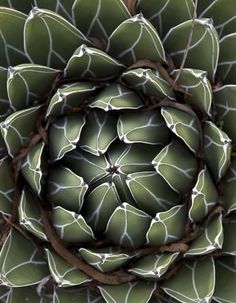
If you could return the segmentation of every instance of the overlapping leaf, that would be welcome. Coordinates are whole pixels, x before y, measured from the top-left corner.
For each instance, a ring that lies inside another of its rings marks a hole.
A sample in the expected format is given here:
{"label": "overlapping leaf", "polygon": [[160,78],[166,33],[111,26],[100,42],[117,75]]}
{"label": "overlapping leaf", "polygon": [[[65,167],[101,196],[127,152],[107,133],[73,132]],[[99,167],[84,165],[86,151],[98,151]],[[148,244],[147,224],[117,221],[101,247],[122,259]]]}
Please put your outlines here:
{"label": "overlapping leaf", "polygon": [[196,222],[202,220],[214,206],[218,201],[218,194],[215,186],[208,169],[205,166],[199,173],[197,179],[197,181],[192,190],[191,198],[191,202],[189,212],[189,219],[194,222]]}
{"label": "overlapping leaf", "polygon": [[102,109],[106,111],[112,110],[133,109],[137,109],[141,108],[144,104],[142,99],[133,91],[120,84],[111,84],[111,85],[105,88],[99,93],[97,95],[89,106],[92,108],[98,108]]}
{"label": "overlapping leaf", "polygon": [[71,287],[77,285],[78,285],[91,281],[91,279],[85,274],[69,264],[61,257],[54,252],[47,249],[46,251],[48,262],[50,272],[54,280],[60,288],[61,287]]}
{"label": "overlapping leaf", "polygon": [[19,11],[5,7],[0,7],[0,65],[5,67],[12,66],[19,64],[23,62],[28,62],[28,58],[24,52],[23,39],[23,32],[24,26],[27,16]]}
{"label": "overlapping leaf", "polygon": [[164,145],[168,143],[170,139],[170,134],[166,125],[164,121],[159,112],[146,111],[141,114],[136,112],[124,113],[120,116],[117,125],[117,129],[118,135],[120,140],[128,144],[131,143],[157,144]]}
{"label": "overlapping leaf", "polygon": [[126,65],[130,65],[141,59],[147,59],[158,62],[165,62],[165,54],[163,46],[161,41],[155,29],[149,21],[144,18],[142,14],[139,14],[121,23],[113,32],[109,38],[108,42],[107,51],[109,54],[119,60]]}
{"label": "overlapping leaf", "polygon": [[8,116],[0,125],[0,130],[10,156],[13,157],[19,152],[20,148],[24,146],[28,142],[29,136],[35,129],[36,122],[39,117],[41,109],[39,105],[35,107],[28,108],[26,109],[20,110]]}
{"label": "overlapping leaf", "polygon": [[132,256],[126,253],[123,253],[111,247],[107,247],[109,248],[93,249],[81,248],[80,247],[79,252],[82,258],[90,265],[102,272],[109,272],[119,268],[128,262],[128,261],[131,257]]}
{"label": "overlapping leaf", "polygon": [[106,301],[97,292],[93,292],[90,288],[86,287],[87,288],[83,288],[74,290],[69,290],[67,291],[64,289],[59,288],[55,289],[53,297],[53,303],[64,303],[68,301],[71,302],[75,303],[81,301],[79,302],[90,303],[105,303]]}
{"label": "overlapping leaf", "polygon": [[11,107],[15,110],[19,110],[28,107],[35,101],[42,101],[42,99],[45,95],[50,89],[56,77],[59,73],[59,71],[54,69],[34,64],[22,64],[17,66],[9,68],[8,74],[7,87],[8,95]]}
{"label": "overlapping leaf", "polygon": [[38,284],[44,277],[48,275],[48,270],[47,263],[43,257],[39,253],[36,248],[29,239],[27,239],[17,231],[11,229],[3,246],[0,253],[0,265],[1,279],[3,284],[12,287],[17,287]]}
{"label": "overlapping leaf", "polygon": [[53,209],[51,215],[53,225],[58,234],[61,239],[67,242],[79,242],[77,243],[89,242],[93,240],[94,238],[93,231],[88,225],[82,215],[76,213],[71,211],[69,211],[59,206]]}
{"label": "overlapping leaf", "polygon": [[137,0],[137,10],[142,12],[147,19],[154,25],[158,32],[161,37],[162,37],[166,34],[168,30],[176,25],[192,18],[194,8],[192,0],[181,0],[176,2],[175,0],[163,0],[159,1],[151,0],[147,1],[143,0]]}
{"label": "overlapping leaf", "polygon": [[174,261],[175,261],[179,254],[178,252],[174,253],[168,253],[156,255],[149,255],[141,258],[136,262],[134,264],[129,271],[130,272],[142,278],[154,278],[152,279],[160,278],[169,268]]}
{"label": "overlapping leaf", "polygon": [[176,192],[172,190],[166,182],[158,173],[152,171],[150,172],[139,172],[127,175],[127,184],[134,199],[139,207],[144,211],[153,216],[155,216],[157,212],[164,211],[169,209],[180,201],[180,196]]}
{"label": "overlapping leaf", "polygon": [[34,63],[40,64],[55,68],[64,68],[67,62],[77,47],[84,43],[91,47],[91,44],[83,34],[64,18],[54,12],[45,9],[41,9],[34,7],[31,11],[26,21],[24,29],[24,44],[26,52]]}
{"label": "overlapping leaf", "polygon": [[42,192],[42,190],[44,186],[44,177],[46,173],[45,158],[44,149],[45,151],[45,143],[41,141],[41,142],[36,145],[32,148],[24,159],[23,159],[21,167],[21,171],[25,179],[35,193],[40,196]]}
{"label": "overlapping leaf", "polygon": [[50,157],[53,162],[59,160],[63,158],[65,154],[76,148],[77,144],[79,141],[81,134],[81,132],[85,124],[85,117],[80,113],[72,113],[72,114],[62,117],[56,120],[51,126],[49,130],[49,139],[50,143],[49,147]]}
{"label": "overlapping leaf", "polygon": [[[115,244],[124,247],[132,248],[136,248],[142,246],[145,242],[145,236],[149,226],[151,219],[151,217],[142,211],[132,206],[125,202],[118,206],[112,214],[109,220],[107,225],[106,232],[107,238],[111,240]],[[137,230],[137,225],[139,227]]]}
{"label": "overlapping leaf", "polygon": [[74,52],[71,58],[70,58],[64,71],[65,76],[68,78],[73,78],[88,79],[99,80],[97,79],[104,80],[111,79],[117,77],[124,70],[125,66],[104,52],[98,49],[89,47],[87,45],[83,44]]}
{"label": "overlapping leaf", "polygon": [[234,157],[233,156],[231,165],[225,177],[224,187],[223,194],[223,205],[227,213],[228,213],[232,212],[236,210],[236,158]]}
{"label": "overlapping leaf", "polygon": [[214,100],[216,108],[217,114],[217,124],[222,127],[223,131],[225,131],[229,136],[233,143],[234,145],[236,142],[236,130],[234,126],[233,125],[235,121],[236,117],[236,109],[235,100],[236,86],[234,85],[227,85],[217,89],[215,89],[213,93],[214,95]]}
{"label": "overlapping leaf", "polygon": [[135,282],[130,282],[115,286],[100,286],[99,289],[103,297],[107,303],[127,303],[125,302],[133,303],[137,302],[144,303],[148,303],[153,293],[155,288],[155,284],[150,282],[146,282],[139,281]]}
{"label": "overlapping leaf", "polygon": [[208,165],[214,177],[215,181],[219,181],[223,177],[230,165],[231,147],[231,140],[226,133],[219,129],[215,124],[210,121],[206,121],[203,126],[204,144],[204,149],[206,162]]}
{"label": "overlapping leaf", "polygon": [[170,279],[164,282],[162,286],[165,292],[180,302],[187,303],[193,303],[210,302],[215,288],[215,267],[213,258],[209,257],[201,260],[193,261],[189,262],[183,265],[176,275],[175,275]]}
{"label": "overlapping leaf", "polygon": [[185,67],[190,68],[203,70],[207,72],[209,80],[213,81],[215,74],[218,62],[219,52],[219,41],[217,33],[213,26],[211,19],[203,18],[201,19],[196,19],[195,21],[189,20],[179,24],[174,27],[170,29],[163,41],[165,49],[172,58],[176,66],[179,68],[183,59],[184,54],[187,46],[189,37],[192,30],[192,22],[194,22],[193,33],[191,43],[185,63]]}
{"label": "overlapping leaf", "polygon": [[[130,17],[129,11],[121,0],[104,0],[94,0],[93,2],[89,2],[85,0],[76,0],[73,6],[73,13],[76,25],[87,37],[94,37],[103,38],[107,39],[115,28],[116,28],[124,21]],[[112,14],[110,8],[112,4]],[[86,18],[83,17],[86,15]]]}
{"label": "overlapping leaf", "polygon": [[167,211],[157,213],[155,217],[152,220],[146,235],[147,245],[158,246],[174,242],[183,238],[185,232],[186,216],[187,211],[185,205],[178,205],[173,207]]}
{"label": "overlapping leaf", "polygon": [[20,201],[18,209],[19,218],[19,222],[21,226],[22,226],[31,233],[35,235],[38,238],[42,240],[47,240],[47,237],[45,233],[40,213],[40,210],[37,204],[38,202],[29,190],[25,189],[22,192]]}
{"label": "overlapping leaf", "polygon": [[114,183],[112,182],[104,182],[93,189],[88,195],[84,203],[82,211],[83,215],[90,226],[97,232],[103,232],[105,229],[110,216],[113,212],[120,204],[121,202]]}
{"label": "overlapping leaf", "polygon": [[182,193],[186,193],[191,189],[193,180],[197,170],[197,163],[196,159],[190,151],[181,143],[173,138],[172,142],[162,149],[157,155],[152,162],[154,167],[158,173],[162,176],[173,190]]}
{"label": "overlapping leaf", "polygon": [[83,204],[84,200],[84,196],[89,186],[84,182],[83,178],[79,176],[69,169],[69,168],[60,166],[56,168],[50,172],[48,184],[48,199],[53,203],[61,206],[66,208],[66,209],[78,212],[81,208]]}
{"label": "overlapping leaf", "polygon": [[157,98],[161,99],[167,97],[172,100],[175,100],[175,94],[170,85],[160,74],[157,70],[153,70],[146,68],[138,68],[136,69],[131,69],[124,72],[121,76],[123,80],[136,89],[144,94],[149,97],[152,97],[153,99]]}
{"label": "overlapping leaf", "polygon": [[204,113],[211,116],[212,97],[212,92],[211,85],[207,77],[208,76],[206,72],[202,70],[186,68],[179,70],[173,70],[171,74],[174,78],[178,77],[178,84],[187,92],[184,96],[184,101],[188,104],[192,105],[194,108],[199,109]]}

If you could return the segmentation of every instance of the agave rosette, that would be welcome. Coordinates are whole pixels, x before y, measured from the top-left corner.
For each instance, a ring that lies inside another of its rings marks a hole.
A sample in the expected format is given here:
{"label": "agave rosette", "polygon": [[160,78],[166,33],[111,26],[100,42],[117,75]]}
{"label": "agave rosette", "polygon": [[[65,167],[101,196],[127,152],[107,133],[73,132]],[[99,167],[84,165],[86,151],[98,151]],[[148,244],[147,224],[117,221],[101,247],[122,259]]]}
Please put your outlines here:
{"label": "agave rosette", "polygon": [[2,0],[0,10],[0,208],[1,217],[0,297],[3,302],[97,302],[118,303],[177,302],[192,303],[215,302],[226,303],[235,302],[236,264],[235,212],[236,208],[236,161],[234,153],[236,140],[236,107],[235,103],[236,89],[235,57],[236,29],[236,2],[231,0],[178,0],[146,1],[98,0],[94,1],[78,0],[33,1]]}

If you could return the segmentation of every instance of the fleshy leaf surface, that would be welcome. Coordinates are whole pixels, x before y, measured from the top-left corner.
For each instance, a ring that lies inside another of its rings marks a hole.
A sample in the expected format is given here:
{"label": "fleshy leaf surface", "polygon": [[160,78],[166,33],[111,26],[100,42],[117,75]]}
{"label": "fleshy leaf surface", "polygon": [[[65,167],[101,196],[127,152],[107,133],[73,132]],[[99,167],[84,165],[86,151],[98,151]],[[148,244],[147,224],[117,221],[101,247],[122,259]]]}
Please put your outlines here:
{"label": "fleshy leaf surface", "polygon": [[187,303],[199,303],[203,302],[210,303],[215,287],[215,267],[213,257],[209,257],[204,259],[194,261],[186,262],[176,274],[168,280],[163,283],[162,286],[163,289],[167,294],[176,299],[180,302]]}
{"label": "fleshy leaf surface", "polygon": [[62,117],[58,119],[50,126],[49,133],[49,149],[50,157],[53,162],[59,160],[63,158],[65,154],[76,148],[77,144],[79,141],[81,136],[81,132],[85,124],[85,117],[80,113],[72,113],[72,114]]}
{"label": "fleshy leaf surface", "polygon": [[109,38],[108,42],[107,51],[110,55],[121,61],[123,63],[127,65],[132,65],[137,61],[145,58],[156,62],[165,62],[165,54],[163,46],[159,36],[152,24],[148,20],[144,18],[142,14],[139,14],[121,23],[113,32]]}
{"label": "fleshy leaf surface", "polygon": [[93,232],[91,228],[86,222],[82,215],[68,210],[59,206],[54,208],[53,209],[51,215],[52,222],[54,226],[55,229],[59,235],[60,239],[61,239],[67,242],[81,242],[81,243],[85,242],[89,242],[93,240],[94,238]]}
{"label": "fleshy leaf surface", "polygon": [[56,253],[55,252],[48,249],[46,251],[48,262],[49,269],[54,281],[56,282],[59,287],[70,287],[82,284],[91,281],[91,279],[85,274],[79,270],[72,266]]}
{"label": "fleshy leaf surface", "polygon": [[65,67],[67,62],[77,47],[83,44],[91,45],[91,43],[83,34],[64,18],[52,11],[45,9],[41,9],[34,7],[29,14],[24,27],[24,44],[26,52],[34,63],[40,64],[51,67],[61,69]]}
{"label": "fleshy leaf surface", "polygon": [[[93,2],[89,2],[85,0],[76,0],[73,6],[73,13],[75,21],[77,28],[81,30],[87,37],[94,37],[108,39],[113,30],[118,27],[121,23],[130,17],[130,13],[124,4],[122,0],[94,0]],[[112,7],[112,13],[111,13],[111,5]],[[86,14],[86,18],[84,17]]]}
{"label": "fleshy leaf surface", "polygon": [[99,289],[103,297],[107,303],[127,303],[125,302],[134,303],[138,302],[143,303],[148,303],[154,291],[155,287],[155,283],[149,282],[137,281],[135,282],[130,282],[115,286],[99,286]]}
{"label": "fleshy leaf surface", "polygon": [[209,212],[215,205],[217,203],[218,199],[218,194],[215,186],[211,176],[207,167],[204,167],[198,174],[196,183],[193,188],[192,190],[191,197],[191,202],[189,212],[189,219],[193,222],[201,221]]}
{"label": "fleshy leaf surface", "polygon": [[171,188],[177,192],[183,193],[183,194],[187,192],[191,189],[194,177],[196,173],[197,169],[197,163],[196,159],[186,146],[179,141],[173,139],[171,143],[164,147],[157,155],[152,162],[155,169],[165,180]]}
{"label": "fleshy leaf surface", "polygon": [[[151,217],[144,212],[125,202],[118,206],[112,214],[107,224],[106,232],[107,238],[111,240],[113,243],[122,247],[133,248],[137,248],[141,246],[145,243],[145,236],[151,221]],[[139,227],[137,230],[137,225]]]}
{"label": "fleshy leaf surface", "polygon": [[27,239],[15,230],[11,229],[2,247],[0,254],[0,265],[1,279],[3,284],[12,287],[20,287],[37,284],[46,276],[48,275],[48,269],[46,260],[40,255],[36,248],[29,239]]}
{"label": "fleshy leaf surface", "polygon": [[84,182],[83,178],[78,175],[68,168],[63,166],[61,166],[54,169],[50,172],[48,184],[48,197],[49,201],[50,201],[56,205],[59,205],[66,208],[66,209],[78,212],[81,208],[83,204],[84,200],[84,196],[89,186]]}
{"label": "fleshy leaf surface", "polygon": [[217,182],[223,177],[230,165],[230,161],[232,145],[231,143],[232,141],[225,132],[218,128],[214,123],[210,121],[206,121],[203,126],[204,145],[204,149],[206,162],[210,169],[216,182]]}
{"label": "fleshy leaf surface", "polygon": [[146,235],[146,240],[148,245],[156,246],[163,245],[174,242],[181,239],[185,235],[186,213],[187,213],[185,205],[177,205],[166,211],[157,213],[155,217],[152,220]]}
{"label": "fleshy leaf surface", "polygon": [[[191,44],[185,63],[185,67],[190,68],[194,68],[203,70],[207,72],[209,80],[213,82],[215,75],[218,62],[219,52],[219,40],[218,35],[214,27],[213,28],[212,20],[207,18],[200,19],[195,19]],[[179,68],[183,59],[187,45],[190,34],[192,30],[192,24],[193,20],[189,20],[184,22],[177,25],[169,30],[163,41],[164,47],[165,49],[172,58],[176,67]]]}
{"label": "fleshy leaf surface", "polygon": [[70,58],[64,71],[65,78],[74,78],[99,80],[105,80],[114,78],[120,75],[120,73],[124,70],[125,66],[118,61],[107,54],[101,50],[94,48],[88,47],[87,45],[83,44],[74,52],[71,58]]}

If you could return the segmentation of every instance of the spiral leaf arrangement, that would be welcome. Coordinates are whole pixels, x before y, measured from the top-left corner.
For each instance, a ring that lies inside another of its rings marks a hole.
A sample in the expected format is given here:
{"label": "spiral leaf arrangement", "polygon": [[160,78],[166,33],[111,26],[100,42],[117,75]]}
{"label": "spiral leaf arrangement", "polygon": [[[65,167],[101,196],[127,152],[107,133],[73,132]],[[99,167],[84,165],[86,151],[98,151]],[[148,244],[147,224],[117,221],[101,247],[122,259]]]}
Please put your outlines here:
{"label": "spiral leaf arrangement", "polygon": [[236,4],[234,0],[92,0],[0,0],[0,234],[0,301],[6,303],[64,303],[71,302],[104,303],[163,303],[167,302],[200,303],[236,303],[236,263],[236,159],[235,155],[236,133],[236,18]]}

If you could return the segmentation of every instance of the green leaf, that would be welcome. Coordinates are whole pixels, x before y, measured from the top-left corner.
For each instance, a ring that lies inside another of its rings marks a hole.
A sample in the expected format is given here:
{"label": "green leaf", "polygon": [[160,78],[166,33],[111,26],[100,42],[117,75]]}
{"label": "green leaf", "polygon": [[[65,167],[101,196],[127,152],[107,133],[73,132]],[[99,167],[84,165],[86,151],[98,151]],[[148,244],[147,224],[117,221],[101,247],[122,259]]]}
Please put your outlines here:
{"label": "green leaf", "polygon": [[108,113],[101,110],[93,110],[87,115],[86,119],[86,123],[82,131],[81,136],[79,143],[80,148],[87,152],[98,156],[105,153],[111,144],[117,137],[116,124],[117,126],[117,118]]}
{"label": "green leaf", "polygon": [[23,227],[38,238],[42,240],[46,240],[47,242],[47,236],[46,236],[42,220],[40,214],[40,210],[37,203],[38,203],[33,195],[30,191],[25,188],[23,191],[22,191],[18,209],[19,221],[20,225]]}
{"label": "green leaf", "polygon": [[120,73],[124,70],[125,66],[118,61],[114,59],[104,52],[98,49],[89,47],[83,44],[74,52],[71,58],[70,58],[64,71],[65,78],[74,78],[78,79],[78,78],[82,79],[105,80],[112,79],[120,75]]}
{"label": "green leaf", "polygon": [[27,62],[29,61],[26,54],[24,53],[23,38],[23,32],[24,26],[27,16],[19,11],[5,7],[0,7],[0,62],[0,66],[7,67],[13,65],[13,66],[19,64],[23,62]]}
{"label": "green leaf", "polygon": [[216,260],[216,283],[214,295],[214,299],[219,303],[234,303],[236,300],[235,284],[236,282],[236,261],[235,257],[231,256],[226,256],[228,257],[223,257],[218,260]]}
{"label": "green leaf", "polygon": [[40,196],[42,192],[42,190],[44,186],[44,177],[46,173],[46,168],[45,163],[46,165],[45,154],[45,144],[44,142],[40,142],[32,148],[22,162],[21,167],[21,171],[23,176],[27,182],[30,186],[30,187],[36,194]]}
{"label": "green leaf", "polygon": [[7,86],[7,90],[10,103],[12,110],[18,110],[23,109],[30,106],[35,101],[41,101],[45,94],[50,90],[53,83],[56,77],[59,73],[59,70],[52,69],[47,67],[34,64],[22,64],[14,67],[10,67],[8,73]]}
{"label": "green leaf", "polygon": [[120,140],[124,141],[126,143],[136,143],[153,144],[157,144],[164,145],[168,143],[170,139],[170,133],[167,128],[165,123],[159,112],[145,111],[140,115],[140,112],[129,112],[121,114],[117,124],[117,129],[118,135]]}
{"label": "green leaf", "polygon": [[37,106],[18,111],[8,116],[4,122],[0,123],[0,130],[10,156],[13,157],[17,154],[22,147],[25,146],[28,140],[28,137],[35,129],[36,122],[39,117],[41,110],[41,106]]}
{"label": "green leaf", "polygon": [[170,107],[162,107],[161,109],[161,113],[163,117],[165,120],[167,127],[178,137],[183,141],[192,152],[196,154],[198,152],[200,144],[200,138],[199,125],[196,117],[190,114],[180,110]]}
{"label": "green leaf", "polygon": [[14,185],[14,183],[11,168],[11,162],[9,157],[5,157],[1,159],[0,160],[0,181],[1,179],[0,186],[0,213],[7,215],[11,215],[11,209],[13,201]]}
{"label": "green leaf", "polygon": [[54,207],[51,214],[52,218],[52,222],[56,231],[61,239],[64,241],[71,243],[75,242],[79,243],[88,242],[92,241],[94,239],[94,235],[92,230],[88,225],[82,215],[68,210],[63,208],[59,206],[55,207]]}
{"label": "green leaf", "polygon": [[236,107],[235,103],[236,85],[226,85],[222,87],[213,91],[214,97],[214,103],[216,108],[217,118],[216,116],[217,122],[215,123],[219,124],[222,123],[222,130],[226,132],[234,144],[236,144],[236,130],[234,126],[235,121],[236,117]]}
{"label": "green leaf", "polygon": [[32,5],[31,1],[27,0],[21,0],[20,2],[17,0],[1,0],[1,6],[8,7],[24,13],[26,14],[31,10],[32,6]]}
{"label": "green leaf", "polygon": [[209,17],[213,19],[214,21],[214,25],[220,37],[222,37],[228,34],[235,32],[236,28],[236,22],[235,18],[236,12],[236,4],[234,0],[220,0],[216,1],[208,0],[200,0],[199,3],[200,7],[204,4],[205,8],[201,13],[200,17]]}
{"label": "green leaf", "polygon": [[218,200],[218,194],[216,188],[209,172],[206,166],[198,173],[197,180],[192,190],[191,198],[191,202],[189,212],[189,219],[193,222],[197,222],[202,220],[209,212],[214,207]]}
{"label": "green leaf", "polygon": [[56,68],[63,69],[77,47],[84,43],[90,46],[91,44],[81,32],[65,19],[59,15],[51,11],[34,7],[31,11],[26,21],[24,29],[24,40],[25,50],[33,62],[39,64]]}
{"label": "green leaf", "polygon": [[85,124],[85,117],[80,113],[72,113],[72,114],[62,117],[58,119],[53,123],[51,125],[49,129],[49,149],[50,157],[53,162],[59,160],[63,158],[65,154],[76,148],[77,144],[79,141],[81,136],[81,132]]}
{"label": "green leaf", "polygon": [[197,163],[196,159],[190,151],[181,143],[174,138],[171,143],[162,149],[157,155],[152,162],[156,170],[165,180],[172,189],[176,191],[184,194],[192,188],[192,184],[197,170]]}
{"label": "green leaf", "polygon": [[138,94],[122,85],[118,84],[111,84],[100,92],[89,105],[90,108],[98,108],[102,109],[106,111],[114,110],[131,109],[138,109],[144,106],[144,103],[142,99],[138,95]]}
{"label": "green leaf", "polygon": [[225,177],[224,185],[223,190],[223,206],[227,213],[230,213],[236,210],[236,159],[234,156],[232,159],[232,162],[228,171]]}
{"label": "green leaf", "polygon": [[47,301],[40,297],[37,291],[36,287],[28,286],[30,287],[11,287],[8,294],[6,303],[17,303],[22,302],[27,303],[25,302],[34,303],[47,303]]}
{"label": "green leaf", "polygon": [[[189,68],[193,68],[200,69],[207,72],[209,80],[213,82],[217,66],[219,54],[219,41],[217,33],[215,29],[212,24],[212,19],[202,18],[204,19],[195,19],[191,44],[185,63],[185,67]],[[176,67],[179,68],[182,62],[186,49],[190,34],[192,30],[192,24],[193,20],[188,20],[171,28],[165,37],[163,41],[165,49],[171,57]]]}
{"label": "green leaf", "polygon": [[134,69],[128,70],[121,75],[122,79],[127,83],[132,86],[137,90],[141,92],[149,97],[152,97],[155,101],[155,98],[161,99],[165,97],[167,97],[172,100],[175,100],[175,94],[169,83],[163,78],[157,70],[153,70],[145,68],[136,68],[138,69]]}
{"label": "green leaf", "polygon": [[218,72],[220,78],[224,83],[229,84],[236,84],[236,79],[235,75],[236,69],[236,59],[235,52],[233,51],[236,46],[236,33],[232,33],[228,35],[223,37],[220,41],[220,54],[218,68],[217,72]]}
{"label": "green leaf", "polygon": [[147,172],[139,172],[128,175],[126,182],[134,199],[139,207],[144,211],[151,215],[151,216],[155,216],[157,212],[164,211],[169,209],[180,201],[180,196],[176,192],[171,189],[165,181],[158,173],[151,171]]}
{"label": "green leaf", "polygon": [[57,117],[66,114],[70,113],[75,107],[81,107],[90,97],[94,95],[96,90],[99,86],[92,84],[94,83],[82,82],[78,82],[76,83],[70,84],[63,86],[61,86],[53,96],[50,101],[47,110],[47,116],[52,116]]}
{"label": "green leaf", "polygon": [[158,246],[174,242],[182,239],[185,233],[186,215],[186,209],[185,205],[178,205],[173,207],[167,211],[157,213],[155,217],[152,220],[146,235],[147,244],[153,246]]}
{"label": "green leaf", "polygon": [[116,28],[124,21],[130,17],[129,11],[121,0],[95,0],[91,2],[84,0],[76,0],[73,6],[73,13],[77,28],[81,30],[87,37],[94,37],[103,38],[107,39],[115,28]]}
{"label": "green leaf", "polygon": [[231,140],[226,133],[219,129],[215,124],[210,121],[206,121],[203,125],[204,145],[204,149],[206,162],[210,169],[216,182],[217,182],[223,177],[230,165],[231,149]]}
{"label": "green leaf", "polygon": [[173,70],[171,74],[175,79],[178,74],[178,84],[187,92],[184,96],[184,101],[188,104],[192,105],[194,108],[199,109],[204,113],[211,116],[212,97],[212,91],[211,84],[207,78],[207,74],[204,70],[184,68],[180,70],[178,69]]}
{"label": "green leaf", "polygon": [[86,183],[90,185],[95,182],[103,178],[108,175],[109,164],[107,160],[104,155],[102,155],[98,157],[89,153],[87,153],[82,150],[78,148],[77,149],[67,154],[63,159],[65,164],[70,168],[78,175],[81,175]]}
{"label": "green leaf", "polygon": [[[49,0],[51,1],[45,0],[34,0],[35,6],[48,9],[55,12],[63,17],[73,24],[74,24],[74,19],[72,15],[72,7],[74,3],[74,0]],[[18,0],[14,0],[16,1]]]}
{"label": "green leaf", "polygon": [[166,253],[159,255],[148,255],[141,258],[136,262],[134,264],[129,271],[130,272],[135,275],[142,278],[151,278],[155,279],[159,278],[165,273],[166,273],[169,268],[179,255],[179,251],[175,253]]}
{"label": "green leaf", "polygon": [[64,207],[69,210],[77,212],[81,209],[84,201],[84,196],[89,186],[84,182],[83,178],[78,175],[68,168],[66,167],[60,166],[55,168],[51,171],[49,175],[48,186],[47,190],[48,192],[48,197],[49,201],[57,205]]}
{"label": "green leaf", "polygon": [[54,289],[53,302],[54,303],[67,303],[65,302],[76,303],[80,302],[83,303],[105,303],[105,301],[97,292],[93,292],[90,288],[86,287],[86,288],[73,289],[69,289],[68,291],[64,289],[56,288]]}
{"label": "green leaf", "polygon": [[107,182],[101,184],[93,189],[87,196],[83,205],[82,213],[87,222],[92,228],[92,229],[98,233],[104,232],[108,221],[111,215],[115,209],[119,206],[121,202],[114,183],[112,182]]}
{"label": "green leaf", "polygon": [[155,27],[161,37],[164,37],[168,30],[176,25],[192,18],[194,8],[192,0],[178,0],[180,1],[172,0],[158,0],[160,1],[152,0],[147,1],[145,0],[139,0],[137,3],[137,11],[141,11],[144,15]]}
{"label": "green leaf", "polygon": [[102,272],[109,272],[119,268],[126,264],[131,257],[129,254],[123,253],[111,247],[107,248],[93,249],[82,248],[78,249],[81,256],[86,262],[87,263],[92,266],[96,269]]}
{"label": "green leaf", "polygon": [[215,267],[213,258],[209,257],[204,259],[194,261],[186,262],[176,274],[162,284],[162,287],[167,294],[176,299],[180,302],[187,303],[194,303],[211,302],[215,286]]}
{"label": "green leaf", "polygon": [[46,252],[48,261],[49,269],[53,279],[57,284],[60,287],[71,287],[77,285],[78,285],[91,281],[91,279],[85,274],[76,268],[71,265],[56,253],[46,248]]}
{"label": "green leaf", "polygon": [[123,63],[127,65],[132,65],[137,61],[141,59],[148,59],[152,61],[159,62],[165,62],[165,54],[163,46],[159,36],[152,24],[144,18],[142,14],[139,14],[121,23],[113,32],[109,38],[108,42],[107,51],[109,54],[119,60]]}
{"label": "green leaf", "polygon": [[189,256],[202,255],[208,254],[218,249],[221,249],[223,244],[223,232],[222,219],[222,215],[219,215],[214,219],[210,222],[208,224],[205,228],[203,232],[197,239],[193,240],[188,250],[185,254],[185,256]]}
{"label": "green leaf", "polygon": [[144,212],[132,206],[125,202],[118,206],[112,214],[107,224],[106,233],[108,239],[112,241],[116,245],[123,247],[132,248],[137,248],[142,246],[145,242],[145,236],[151,221],[151,217]]}
{"label": "green leaf", "polygon": [[152,161],[156,154],[156,153],[160,151],[161,147],[153,145],[144,144],[138,143],[132,144],[128,144],[122,143],[118,141],[113,144],[108,151],[108,156],[111,168],[115,168],[117,171],[117,173],[126,174],[137,172],[149,171],[153,170]]}
{"label": "green leaf", "polygon": [[107,303],[137,303],[135,302],[144,303],[148,303],[155,289],[155,283],[149,282],[137,281],[135,282],[130,282],[122,284],[115,286],[100,286],[98,287],[103,297]]}
{"label": "green leaf", "polygon": [[0,254],[0,264],[1,280],[3,284],[12,287],[20,287],[37,284],[46,276],[48,275],[47,263],[29,239],[27,239],[15,230],[11,229],[2,247]]}
{"label": "green leaf", "polygon": [[227,219],[224,225],[223,224],[224,240],[222,250],[222,252],[228,254],[232,255],[236,255],[236,235],[235,231],[236,225],[236,217],[234,212],[231,216],[227,217],[228,221]]}

